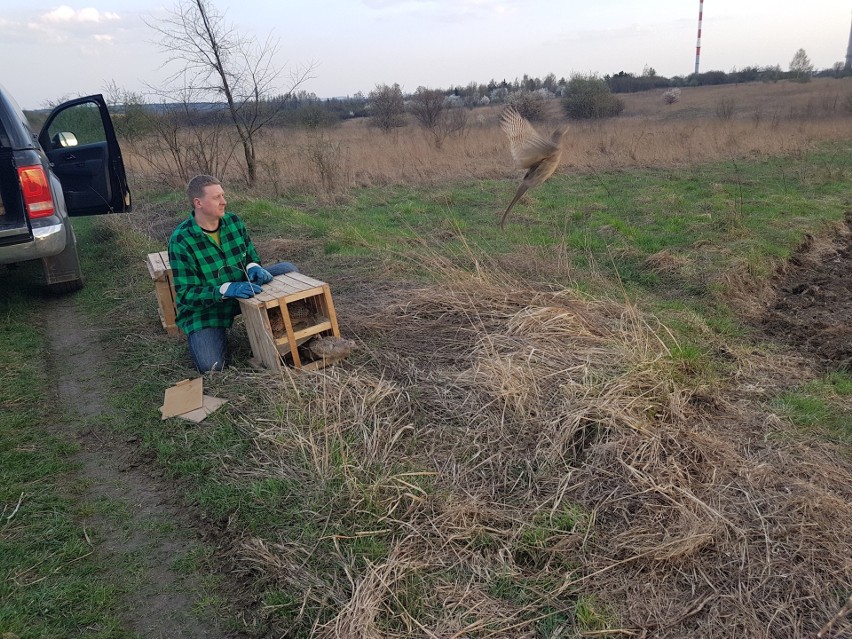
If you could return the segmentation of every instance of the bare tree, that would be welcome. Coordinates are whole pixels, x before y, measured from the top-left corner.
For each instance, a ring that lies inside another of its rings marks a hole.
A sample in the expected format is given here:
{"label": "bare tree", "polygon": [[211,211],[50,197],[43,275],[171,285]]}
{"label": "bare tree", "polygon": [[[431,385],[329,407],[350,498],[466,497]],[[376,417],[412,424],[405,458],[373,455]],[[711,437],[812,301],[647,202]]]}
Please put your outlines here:
{"label": "bare tree", "polygon": [[445,127],[447,110],[446,105],[446,97],[443,91],[436,89],[427,89],[421,85],[411,97],[408,104],[408,108],[422,128],[432,137],[435,147],[440,150],[447,133]]}
{"label": "bare tree", "polygon": [[313,64],[291,73],[286,91],[282,93],[277,85],[281,71],[275,64],[274,60],[278,52],[278,40],[269,36],[262,42],[241,33],[217,11],[211,0],[178,0],[177,4],[165,20],[146,23],[161,35],[160,47],[170,55],[166,64],[177,63],[181,67],[168,78],[166,88],[157,90],[162,95],[171,91],[178,96],[189,94],[206,96],[212,102],[225,101],[228,115],[243,149],[248,184],[253,186],[257,177],[257,143],[259,131],[279,114],[296,88],[312,77]]}
{"label": "bare tree", "polygon": [[411,98],[409,108],[411,112],[423,128],[431,130],[438,126],[444,107],[445,95],[443,91],[436,89],[429,89],[419,86]]}
{"label": "bare tree", "polygon": [[375,89],[370,92],[368,100],[373,124],[386,133],[405,124],[404,115],[405,108],[403,96],[399,84],[391,85],[377,85]]}

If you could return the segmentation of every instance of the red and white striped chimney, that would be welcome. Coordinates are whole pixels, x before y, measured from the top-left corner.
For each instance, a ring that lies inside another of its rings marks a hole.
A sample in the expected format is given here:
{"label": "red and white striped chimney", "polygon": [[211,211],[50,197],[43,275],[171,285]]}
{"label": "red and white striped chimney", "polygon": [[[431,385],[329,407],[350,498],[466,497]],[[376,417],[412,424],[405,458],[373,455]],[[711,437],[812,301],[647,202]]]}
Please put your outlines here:
{"label": "red and white striped chimney", "polygon": [[695,68],[694,73],[697,74],[699,73],[699,63],[700,59],[701,39],[702,23],[703,15],[703,4],[704,0],[699,0],[699,10],[698,25],[697,40],[696,49]]}
{"label": "red and white striped chimney", "polygon": [[848,71],[852,70],[852,26],[850,26],[850,33],[849,42],[847,50],[845,65],[844,69]]}

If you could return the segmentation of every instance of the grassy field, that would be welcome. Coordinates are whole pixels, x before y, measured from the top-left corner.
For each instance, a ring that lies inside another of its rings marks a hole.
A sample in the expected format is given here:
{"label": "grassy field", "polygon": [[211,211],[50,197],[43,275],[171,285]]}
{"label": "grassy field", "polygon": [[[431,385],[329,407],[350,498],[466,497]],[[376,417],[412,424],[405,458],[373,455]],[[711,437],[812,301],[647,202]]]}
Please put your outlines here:
{"label": "grassy field", "polygon": [[[852,377],[847,369],[819,367],[806,357],[765,337],[755,321],[773,293],[771,279],[807,236],[830,236],[852,205],[852,127],[849,114],[799,116],[784,107],[776,129],[754,120],[755,102],[740,101],[741,118],[721,121],[711,105],[726,97],[713,90],[683,100],[677,126],[696,131],[689,149],[667,154],[668,142],[646,151],[646,139],[663,118],[650,96],[630,96],[628,119],[579,127],[590,135],[560,174],[519,202],[504,233],[495,224],[517,185],[500,138],[475,132],[439,153],[409,129],[399,136],[399,156],[372,148],[370,159],[340,169],[353,179],[330,195],[308,175],[249,193],[229,188],[231,208],[244,218],[265,261],[292,259],[308,274],[330,282],[343,334],[357,339],[358,350],[340,366],[311,374],[252,370],[245,331],[239,320],[232,335],[236,367],[205,377],[206,392],[230,400],[202,425],[158,418],[164,388],[193,374],[183,339],[169,338],[161,329],[143,255],[159,249],[187,209],[180,194],[153,189],[136,194],[136,214],[77,223],[90,283],[78,298],[94,320],[114,327],[105,345],[115,355],[109,368],[118,433],[138,437],[158,467],[176,482],[208,539],[218,573],[230,584],[221,613],[250,636],[325,637],[812,637],[852,593],[848,549],[852,531]],[[13,357],[17,388],[43,384],[31,362],[38,341]],[[0,540],[6,540],[22,478],[3,494]],[[778,106],[777,85],[726,88],[756,97]],[[100,606],[105,625],[115,603],[87,600],[80,607]],[[31,591],[24,587],[10,605],[19,615]],[[16,343],[28,321],[3,324]],[[715,135],[720,142],[712,153],[704,143]],[[1,421],[10,437],[22,427]],[[371,144],[389,144],[364,130]],[[28,415],[32,427],[49,417]],[[643,156],[629,160],[630,144]]]}
{"label": "grassy field", "polygon": [[[570,175],[638,168],[675,168],[716,161],[795,154],[812,150],[817,143],[849,138],[849,114],[852,79],[819,79],[805,84],[786,82],[684,88],[679,102],[669,105],[662,101],[663,90],[619,95],[626,103],[623,115],[613,120],[571,122],[560,173]],[[272,129],[263,131],[258,152],[260,181],[254,194],[298,200],[311,195],[337,200],[357,193],[360,188],[408,184],[440,185],[453,180],[485,180],[519,178],[511,163],[504,134],[499,130],[500,105],[465,111],[468,125],[437,148],[431,134],[412,124],[386,135],[371,127],[367,118],[350,120],[335,128],[312,131],[301,129]],[[178,170],[157,140],[143,139],[124,143],[125,159],[134,170],[136,185],[150,182],[183,189]],[[236,186],[244,175],[231,155],[222,150],[221,160],[209,169]],[[214,146],[208,139],[203,146],[189,131],[181,142],[190,163],[193,151],[206,156]],[[535,124],[549,136],[559,118],[559,108],[554,104],[551,120]],[[233,143],[223,131],[220,144]]]}

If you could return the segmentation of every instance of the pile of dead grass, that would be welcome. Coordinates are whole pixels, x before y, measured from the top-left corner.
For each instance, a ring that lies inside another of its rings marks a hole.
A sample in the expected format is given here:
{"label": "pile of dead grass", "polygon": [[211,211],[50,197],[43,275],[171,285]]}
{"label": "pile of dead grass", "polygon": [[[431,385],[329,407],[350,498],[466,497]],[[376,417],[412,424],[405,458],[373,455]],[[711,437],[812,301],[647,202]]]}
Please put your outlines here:
{"label": "pile of dead grass", "polygon": [[[311,546],[297,539],[246,536],[235,547],[235,560],[256,578],[302,594],[300,613],[283,621],[322,637],[558,637],[586,635],[677,637],[812,637],[834,613],[852,588],[852,481],[850,458],[829,445],[798,444],[780,436],[786,425],[753,403],[727,401],[724,381],[710,389],[671,355],[675,341],[663,325],[629,302],[588,298],[576,291],[517,281],[491,267],[468,271],[442,265],[439,284],[407,289],[399,297],[377,294],[349,311],[349,323],[361,338],[362,353],[346,365],[313,375],[283,376],[268,387],[266,412],[249,415],[243,425],[256,444],[255,466],[240,473],[297,479],[307,492],[335,495],[305,519],[340,531]],[[343,540],[378,539],[388,550],[380,559],[359,558]]]}

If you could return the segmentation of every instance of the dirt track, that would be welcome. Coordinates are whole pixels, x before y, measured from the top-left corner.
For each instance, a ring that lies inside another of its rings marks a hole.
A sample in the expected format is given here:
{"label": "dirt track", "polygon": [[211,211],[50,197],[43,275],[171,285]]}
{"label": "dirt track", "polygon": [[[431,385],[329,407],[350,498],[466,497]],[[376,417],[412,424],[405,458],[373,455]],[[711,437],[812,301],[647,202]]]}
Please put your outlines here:
{"label": "dirt track", "polygon": [[[91,426],[91,421],[110,414],[107,357],[96,330],[88,325],[71,298],[48,300],[49,310],[44,314],[49,342],[48,366],[54,373],[57,400],[68,421],[51,425],[53,432],[77,443],[81,449],[72,457],[80,466],[80,473],[89,489],[84,498],[94,503],[104,500],[128,514],[124,520],[96,514],[85,518],[82,523],[96,550],[117,573],[109,577],[117,584],[130,586],[121,615],[127,628],[147,639],[216,639],[231,636],[220,629],[214,621],[198,613],[196,600],[200,587],[197,578],[177,573],[173,566],[198,545],[197,537],[174,489],[138,460],[134,438],[126,439],[99,425]],[[129,575],[117,572],[132,561],[137,574]]]}

